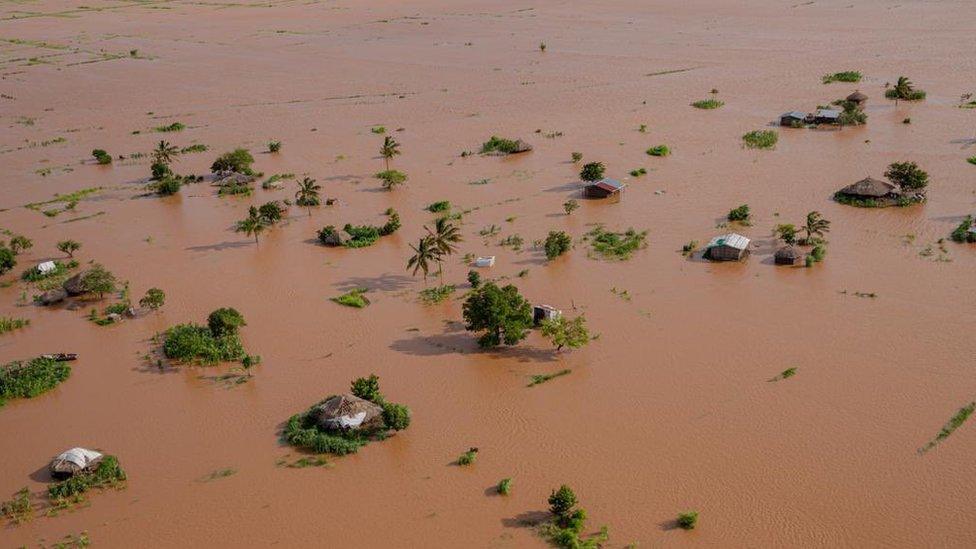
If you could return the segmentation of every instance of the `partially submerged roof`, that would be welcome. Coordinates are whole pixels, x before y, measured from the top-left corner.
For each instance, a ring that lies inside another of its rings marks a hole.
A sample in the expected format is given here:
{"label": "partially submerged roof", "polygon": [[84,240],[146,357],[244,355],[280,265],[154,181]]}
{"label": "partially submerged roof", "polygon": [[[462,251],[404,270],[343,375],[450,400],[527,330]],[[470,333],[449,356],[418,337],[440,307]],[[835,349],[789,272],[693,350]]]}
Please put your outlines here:
{"label": "partially submerged roof", "polygon": [[856,91],[845,98],[849,101],[858,102],[862,102],[867,100],[868,96],[859,91]]}
{"label": "partially submerged roof", "polygon": [[873,177],[867,177],[859,181],[840,190],[841,194],[870,197],[882,197],[887,195],[895,189],[895,185],[888,182],[872,178]]}
{"label": "partially submerged roof", "polygon": [[611,193],[621,191],[626,185],[617,180],[608,178],[605,178],[591,185],[592,187],[596,187],[604,190]]}
{"label": "partially submerged roof", "polygon": [[50,470],[53,474],[64,475],[73,475],[83,471],[88,471],[103,460],[103,454],[95,451],[79,447],[76,447],[61,453],[53,459],[50,465]]}
{"label": "partially submerged roof", "polygon": [[839,110],[831,109],[818,109],[814,115],[818,118],[838,118],[841,113]]}
{"label": "partially submerged roof", "polygon": [[775,251],[774,257],[777,259],[787,259],[794,260],[798,259],[803,256],[803,252],[799,249],[794,246],[785,246]]}
{"label": "partially submerged roof", "polygon": [[808,114],[798,111],[791,111],[781,115],[781,118],[795,118],[801,120],[803,120]]}
{"label": "partially submerged roof", "polygon": [[315,422],[321,427],[329,429],[353,429],[375,425],[381,418],[383,411],[382,407],[374,403],[350,394],[343,394],[331,397],[315,407],[313,411]]}
{"label": "partially submerged roof", "polygon": [[718,246],[727,246],[744,251],[750,243],[750,239],[736,233],[728,233],[728,234],[717,236],[712,239],[706,247],[710,248]]}

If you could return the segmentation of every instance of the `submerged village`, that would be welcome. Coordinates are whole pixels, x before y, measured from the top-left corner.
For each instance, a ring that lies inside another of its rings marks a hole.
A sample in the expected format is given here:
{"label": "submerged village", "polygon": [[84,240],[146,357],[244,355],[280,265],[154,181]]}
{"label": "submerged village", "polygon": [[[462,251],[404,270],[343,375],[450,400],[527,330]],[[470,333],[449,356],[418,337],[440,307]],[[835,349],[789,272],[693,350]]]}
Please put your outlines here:
{"label": "submerged village", "polygon": [[[84,139],[85,158],[36,169],[30,179],[72,181],[40,201],[7,191],[0,213],[0,349],[10,358],[0,365],[0,419],[34,413],[71,428],[44,428],[27,456],[8,435],[4,452],[19,456],[5,468],[2,504],[5,531],[25,546],[84,547],[104,532],[117,546],[177,546],[178,537],[131,539],[140,528],[111,517],[152,497],[132,487],[182,485],[167,507],[238,505],[248,517],[296,512],[304,522],[330,509],[332,498],[356,501],[325,529],[352,546],[357,535],[340,525],[351,514],[397,515],[395,527],[364,533],[363,545],[444,546],[493,536],[491,546],[637,547],[638,539],[721,546],[730,506],[696,495],[695,475],[653,477],[669,509],[647,512],[627,489],[627,468],[672,467],[671,446],[729,473],[720,453],[693,450],[702,438],[729,445],[750,435],[749,406],[762,397],[781,405],[771,420],[796,441],[816,426],[767,392],[792,390],[814,371],[810,349],[824,349],[822,362],[857,370],[850,356],[863,332],[843,338],[844,314],[893,335],[880,312],[834,313],[839,303],[870,307],[886,298],[860,270],[848,288],[826,285],[821,274],[834,261],[880,265],[882,257],[940,267],[974,253],[976,202],[956,200],[953,213],[935,218],[943,233],[930,243],[906,231],[944,190],[944,163],[976,165],[968,136],[955,157],[865,152],[858,159],[861,172],[825,168],[821,181],[833,187],[767,196],[742,184],[721,207],[689,205],[708,187],[672,184],[679,176],[695,182],[720,180],[722,156],[710,156],[731,131],[736,137],[731,155],[748,156],[739,176],[774,187],[791,170],[789,159],[766,170],[775,154],[803,156],[802,143],[816,142],[849,167],[848,149],[871,145],[865,129],[882,125],[887,133],[926,123],[921,107],[967,116],[976,110],[971,93],[928,95],[923,78],[848,70],[806,79],[820,104],[771,93],[748,107],[733,89],[696,86],[671,117],[717,117],[730,108],[748,109],[756,122],[698,137],[709,144],[695,151],[669,140],[666,125],[653,120],[611,130],[604,126],[547,129],[513,119],[482,135],[452,129],[457,151],[437,150],[396,117],[356,119],[353,145],[326,151],[284,137],[260,137],[273,117],[235,120],[227,139],[198,141],[192,105],[151,124],[101,141]],[[98,406],[114,425],[96,437],[87,435],[88,415],[62,419],[44,411],[64,398],[82,409],[90,391],[110,381],[93,377],[93,368],[108,357],[138,391],[175,384],[182,392],[125,405],[125,385]],[[910,433],[917,445],[885,441],[885,451],[930,460],[976,410],[976,401],[925,411],[927,423]],[[640,423],[670,422],[676,403],[698,392],[714,395],[681,428],[688,438],[641,437]],[[311,532],[282,534],[259,521],[213,544],[307,546]],[[596,369],[612,367],[624,353],[648,383],[618,380],[597,397],[585,390]],[[744,444],[734,452],[753,483],[766,474],[777,492],[790,484]],[[668,231],[662,210],[683,199],[682,212],[707,210],[692,231]],[[587,140],[641,144],[627,164],[579,146]],[[573,443],[588,467],[559,462],[561,436],[594,437],[593,447]],[[673,379],[657,376],[657,359],[682,351],[696,358]],[[830,425],[838,446],[858,446],[849,424],[875,421],[852,417]],[[865,259],[835,245],[853,219],[864,227],[855,237]],[[475,508],[513,500],[490,525],[467,519]],[[186,445],[186,461],[154,461],[152,447]],[[826,472],[808,463],[793,471],[808,492]],[[559,49],[544,41],[527,53],[537,65],[559,58]],[[133,204],[140,211],[122,225],[105,225],[116,204]],[[410,98],[399,93],[339,98],[356,106]],[[870,405],[881,409],[902,403],[882,396],[895,383],[880,378]],[[481,469],[493,479],[472,489],[453,477]],[[301,504],[265,490],[274,481],[304,493]],[[732,365],[750,361],[765,369],[746,385]],[[186,546],[203,545],[210,526],[196,525],[186,530]],[[201,419],[207,399],[242,402]],[[613,506],[626,507],[626,538],[616,537]],[[933,304],[904,303],[900,327]],[[459,179],[458,191],[440,193],[427,180]],[[814,546],[817,527],[802,528],[796,546]],[[621,498],[594,495],[591,474]],[[694,155],[680,175],[667,171],[668,162]],[[644,108],[646,101],[601,105],[609,111]],[[157,264],[142,264],[132,242],[156,255]],[[488,176],[474,180],[457,174],[473,163]],[[608,436],[617,428],[622,441],[621,466]],[[339,134],[320,119],[303,132]],[[825,406],[845,409],[846,403],[818,389]],[[350,156],[371,167],[366,175],[346,167]],[[873,350],[879,363],[905,353],[888,350]],[[3,155],[56,146],[26,143]],[[726,431],[703,423],[736,416]],[[629,425],[596,429],[620,414]],[[117,169],[140,175],[113,185]],[[123,410],[146,412],[135,428]],[[788,538],[776,528],[759,546]],[[518,470],[533,470],[528,495]],[[574,151],[553,152],[572,134]],[[807,351],[758,351],[796,344]],[[73,330],[96,330],[89,344]],[[659,258],[630,268],[653,249]],[[396,533],[428,520],[435,527]],[[494,434],[480,438],[476,429],[491,424]],[[284,171],[284,166],[308,165],[308,171]],[[604,458],[608,472],[590,472]],[[685,278],[695,288],[675,290]],[[675,76],[678,69],[644,76]]]}

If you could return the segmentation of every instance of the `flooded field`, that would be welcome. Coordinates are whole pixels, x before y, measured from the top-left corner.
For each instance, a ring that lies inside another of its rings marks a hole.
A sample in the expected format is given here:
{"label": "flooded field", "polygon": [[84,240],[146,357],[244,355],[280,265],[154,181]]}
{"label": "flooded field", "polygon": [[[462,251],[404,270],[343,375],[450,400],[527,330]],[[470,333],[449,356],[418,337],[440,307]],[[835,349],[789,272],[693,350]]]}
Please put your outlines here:
{"label": "flooded field", "polygon": [[[947,239],[976,204],[976,109],[960,108],[962,94],[976,92],[972,5],[966,2],[635,2],[389,1],[233,2],[36,0],[0,5],[0,229],[34,240],[0,281],[0,316],[31,320],[24,328],[0,335],[0,364],[54,352],[78,353],[70,378],[46,394],[0,407],[0,500],[26,486],[43,503],[51,457],[76,445],[116,454],[129,477],[125,489],[96,492],[74,507],[3,528],[0,545],[38,547],[85,532],[95,547],[546,547],[531,522],[546,518],[548,495],[563,483],[572,486],[589,516],[587,532],[608,525],[611,547],[973,547],[976,531],[969,512],[976,492],[976,431],[967,423],[926,452],[919,452],[976,393],[973,377],[976,247]],[[287,467],[304,455],[279,440],[286,419],[372,373],[379,375],[384,395],[411,408],[411,427],[322,467]],[[464,255],[497,257],[482,277],[516,285],[527,299],[585,317],[594,339],[581,349],[557,351],[537,330],[516,346],[483,352],[461,318],[469,270]],[[23,270],[49,259],[67,260],[55,245],[66,238],[82,243],[74,259],[99,262],[128,284],[135,301],[153,286],[166,291],[164,307],[106,327],[87,319],[116,298],[77,307],[33,305],[38,289],[19,280]],[[235,307],[247,319],[240,336],[248,352],[262,357],[245,383],[228,382],[233,365],[181,366],[159,361],[155,335],[178,323],[200,322],[219,307]],[[437,201],[451,201],[464,240],[443,265],[443,280],[458,290],[442,304],[423,304],[417,292],[440,283],[404,269]],[[926,203],[902,208],[855,208],[832,201],[833,192],[901,161],[916,161],[930,176]],[[831,221],[825,260],[809,268],[775,266],[776,224],[802,224],[811,210]],[[298,179],[314,177],[334,206],[290,207],[284,220],[255,239],[234,230],[251,205],[295,199]],[[866,126],[812,129],[778,127],[782,112],[812,110],[859,90],[868,96]],[[213,159],[240,146],[251,150],[260,176],[250,196],[221,196],[209,180]],[[383,225],[389,207],[403,219],[400,230],[361,250],[321,246],[315,234],[326,225]],[[208,176],[168,197],[147,192],[152,151],[162,139],[188,151],[175,157],[173,171]],[[595,258],[584,236],[600,223],[610,230],[647,230],[647,245],[622,262]],[[682,246],[733,231],[752,239],[749,258],[718,264],[682,254]],[[618,198],[582,200],[580,166],[596,160],[627,186]],[[373,175],[387,167],[379,151],[385,135],[402,144],[390,165],[409,179],[388,192]],[[491,135],[524,139],[535,150],[506,157],[476,154]],[[571,235],[574,249],[550,262],[535,244],[553,230]],[[890,101],[883,94],[903,75],[928,93],[925,101]],[[744,148],[742,134],[767,128],[779,133],[772,150]],[[369,307],[356,310],[329,300],[354,288],[368,288]],[[821,83],[822,75],[849,70],[864,73],[859,83]],[[728,210],[748,203],[751,223],[725,226]],[[700,512],[695,530],[675,528],[679,511]],[[464,468],[453,463],[468,447],[479,447],[477,462]],[[295,174],[276,189],[260,185],[273,174]],[[79,200],[25,207],[86,189]],[[725,104],[711,111],[689,105],[711,97]],[[530,388],[531,376],[572,371]],[[91,150],[107,150],[114,162],[98,166]],[[653,158],[644,151],[664,143],[671,155]],[[509,496],[495,494],[502,478],[513,478]],[[568,216],[562,205],[573,198],[581,207]]]}

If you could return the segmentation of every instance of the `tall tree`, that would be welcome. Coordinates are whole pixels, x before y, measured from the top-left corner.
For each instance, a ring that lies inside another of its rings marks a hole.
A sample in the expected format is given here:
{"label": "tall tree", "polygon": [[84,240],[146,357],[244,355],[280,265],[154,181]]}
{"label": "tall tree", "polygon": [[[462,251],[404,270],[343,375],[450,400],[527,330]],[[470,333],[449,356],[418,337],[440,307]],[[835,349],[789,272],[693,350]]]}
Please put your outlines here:
{"label": "tall tree", "polygon": [[73,258],[73,253],[79,249],[82,245],[78,242],[70,239],[68,240],[59,241],[56,246],[58,250],[62,252],[67,254],[69,258]]}
{"label": "tall tree", "polygon": [[796,243],[797,228],[792,224],[778,224],[774,230],[774,234],[784,241],[787,245],[791,246]]}
{"label": "tall tree", "polygon": [[477,340],[482,348],[494,347],[501,344],[514,345],[526,337],[533,322],[531,305],[519,293],[515,286],[509,285],[499,288],[494,282],[487,282],[478,289],[471,292],[463,305],[463,314],[467,330],[484,332]]}
{"label": "tall tree", "polygon": [[256,208],[252,206],[249,212],[249,216],[243,220],[239,221],[236,226],[235,231],[244,233],[248,236],[253,236],[257,245],[259,246],[259,234],[265,230],[267,226],[265,219],[261,217]]}
{"label": "tall tree", "polygon": [[435,244],[430,236],[426,236],[421,238],[416,246],[410,245],[411,249],[414,251],[414,255],[408,260],[407,266],[407,270],[412,269],[412,275],[415,276],[419,270],[423,272],[425,285],[426,285],[431,261],[439,261],[439,254]]}
{"label": "tall tree", "polygon": [[15,235],[11,237],[9,247],[16,255],[33,247],[33,241],[25,236],[21,235]]}
{"label": "tall tree", "polygon": [[829,232],[830,221],[824,219],[821,213],[816,211],[812,211],[807,214],[806,222],[804,229],[806,233],[806,242],[810,244],[814,235],[815,235],[821,239],[826,232]]}
{"label": "tall tree", "polygon": [[177,147],[164,140],[161,140],[153,151],[152,154],[153,162],[167,165],[174,161],[179,153],[179,151]]}
{"label": "tall tree", "polygon": [[445,217],[440,217],[435,221],[434,230],[432,230],[428,227],[424,227],[432,241],[433,245],[437,252],[436,260],[438,264],[438,275],[443,285],[442,267],[443,257],[452,255],[457,249],[456,244],[462,242],[463,240],[460,230],[457,226]]}
{"label": "tall tree", "polygon": [[384,137],[384,141],[380,151],[381,154],[385,160],[386,171],[390,171],[390,161],[393,157],[401,154],[399,149],[400,145],[392,136],[388,135]]}
{"label": "tall tree", "polygon": [[295,195],[296,201],[296,205],[307,208],[309,217],[311,215],[311,207],[320,205],[320,197],[319,193],[321,186],[317,184],[315,180],[306,176],[302,181],[298,183],[299,187]]}

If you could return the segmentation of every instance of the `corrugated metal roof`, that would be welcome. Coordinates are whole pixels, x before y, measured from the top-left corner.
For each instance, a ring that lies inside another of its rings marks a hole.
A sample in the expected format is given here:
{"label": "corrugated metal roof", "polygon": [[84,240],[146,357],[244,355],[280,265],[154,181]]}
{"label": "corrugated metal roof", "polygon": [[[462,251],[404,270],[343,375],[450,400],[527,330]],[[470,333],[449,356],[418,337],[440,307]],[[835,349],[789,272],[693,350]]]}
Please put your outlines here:
{"label": "corrugated metal roof", "polygon": [[750,243],[750,239],[744,236],[734,233],[729,233],[727,234],[714,237],[708,244],[707,248],[718,246],[728,246],[736,249],[743,250],[747,249]]}
{"label": "corrugated metal roof", "polygon": [[781,118],[790,117],[799,119],[803,119],[807,116],[806,113],[805,113],[798,111],[791,111],[781,115]]}
{"label": "corrugated metal roof", "polygon": [[611,191],[615,191],[623,189],[626,186],[618,180],[608,178],[604,178],[595,184],[597,186],[606,190]]}
{"label": "corrugated metal roof", "polygon": [[836,118],[840,116],[840,111],[831,109],[819,109],[815,112],[817,117],[828,118]]}

